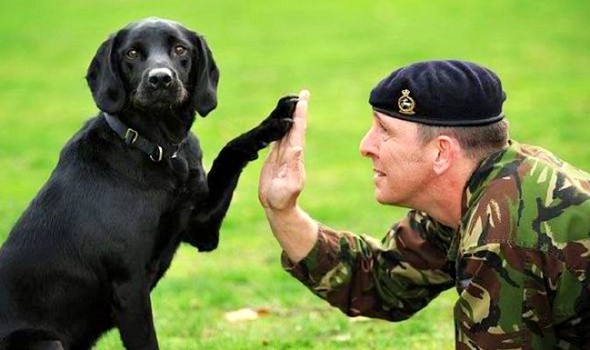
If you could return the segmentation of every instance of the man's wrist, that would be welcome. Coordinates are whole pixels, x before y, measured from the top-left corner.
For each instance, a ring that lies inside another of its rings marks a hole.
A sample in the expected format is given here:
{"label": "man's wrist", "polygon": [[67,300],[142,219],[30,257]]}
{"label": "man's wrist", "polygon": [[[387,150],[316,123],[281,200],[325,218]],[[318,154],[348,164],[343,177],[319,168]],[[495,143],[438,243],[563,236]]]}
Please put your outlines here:
{"label": "man's wrist", "polygon": [[308,215],[307,213],[297,206],[288,209],[276,210],[265,210],[268,221],[275,236],[282,248],[291,260],[295,263],[306,257],[317,241],[318,236],[319,224]]}
{"label": "man's wrist", "polygon": [[301,216],[302,210],[297,206],[294,206],[283,209],[276,209],[265,207],[265,213],[268,219],[273,221],[296,220]]}

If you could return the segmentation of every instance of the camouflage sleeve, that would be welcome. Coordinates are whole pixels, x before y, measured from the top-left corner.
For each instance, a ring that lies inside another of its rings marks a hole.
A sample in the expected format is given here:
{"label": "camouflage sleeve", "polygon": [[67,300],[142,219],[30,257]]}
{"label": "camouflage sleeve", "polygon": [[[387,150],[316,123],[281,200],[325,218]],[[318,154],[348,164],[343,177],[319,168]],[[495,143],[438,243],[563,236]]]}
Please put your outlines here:
{"label": "camouflage sleeve", "polygon": [[295,265],[283,253],[283,264],[284,268],[320,297],[350,316],[365,316],[395,321],[406,319],[422,308],[443,291],[454,285],[454,263],[447,260],[447,253],[453,234],[452,230],[436,223],[426,216],[412,210],[406,218],[394,226],[381,241],[366,236],[353,234],[349,232],[340,232],[321,226],[317,243],[307,257]]}

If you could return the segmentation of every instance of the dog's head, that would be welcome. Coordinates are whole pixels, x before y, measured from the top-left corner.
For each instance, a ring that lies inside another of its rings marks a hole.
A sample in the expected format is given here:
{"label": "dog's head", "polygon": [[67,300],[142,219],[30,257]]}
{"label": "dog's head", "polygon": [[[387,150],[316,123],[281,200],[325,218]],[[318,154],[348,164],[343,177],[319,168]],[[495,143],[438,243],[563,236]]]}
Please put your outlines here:
{"label": "dog's head", "polygon": [[203,117],[217,106],[217,87],[219,72],[210,50],[203,37],[175,22],[154,18],[149,18],[132,23],[110,36],[99,48],[88,69],[86,78],[96,104],[102,111],[112,114],[117,114],[126,106],[139,109],[161,110],[182,106],[189,106]]}

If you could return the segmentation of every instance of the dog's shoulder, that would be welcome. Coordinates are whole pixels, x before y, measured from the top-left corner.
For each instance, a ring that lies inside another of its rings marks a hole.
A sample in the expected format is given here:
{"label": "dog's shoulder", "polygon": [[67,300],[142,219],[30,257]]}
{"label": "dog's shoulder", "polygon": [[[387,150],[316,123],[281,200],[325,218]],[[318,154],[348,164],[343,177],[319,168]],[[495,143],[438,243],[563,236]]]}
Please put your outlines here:
{"label": "dog's shoulder", "polygon": [[91,178],[96,180],[122,182],[129,181],[141,187],[150,185],[153,181],[147,181],[152,178],[150,168],[152,164],[147,161],[144,154],[133,149],[126,145],[110,128],[103,117],[100,114],[88,120],[84,124],[70,139],[61,150],[56,170],[82,178]]}
{"label": "dog's shoulder", "polygon": [[85,121],[83,125],[66,143],[61,151],[60,156],[61,158],[76,157],[78,161],[83,160],[87,156],[91,156],[96,155],[99,151],[103,154],[113,148],[114,144],[112,140],[114,138],[109,135],[104,119],[99,114]]}

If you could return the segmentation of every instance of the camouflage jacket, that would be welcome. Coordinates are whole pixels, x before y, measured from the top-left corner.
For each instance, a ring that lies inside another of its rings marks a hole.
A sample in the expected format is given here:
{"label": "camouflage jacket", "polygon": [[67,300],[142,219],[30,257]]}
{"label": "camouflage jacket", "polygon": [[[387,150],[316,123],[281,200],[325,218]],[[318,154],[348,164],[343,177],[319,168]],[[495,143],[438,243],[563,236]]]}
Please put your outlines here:
{"label": "camouflage jacket", "polygon": [[508,148],[482,161],[467,183],[463,197],[463,207],[460,229],[453,230],[434,221],[424,213],[413,211],[390,229],[381,241],[366,236],[336,231],[321,225],[318,242],[306,258],[294,265],[283,253],[283,267],[318,295],[350,316],[361,315],[395,321],[406,319],[424,307],[441,292],[454,286],[459,294],[454,309],[456,349],[590,349],[590,253],[590,175],[569,165],[543,149],[511,142]]}

